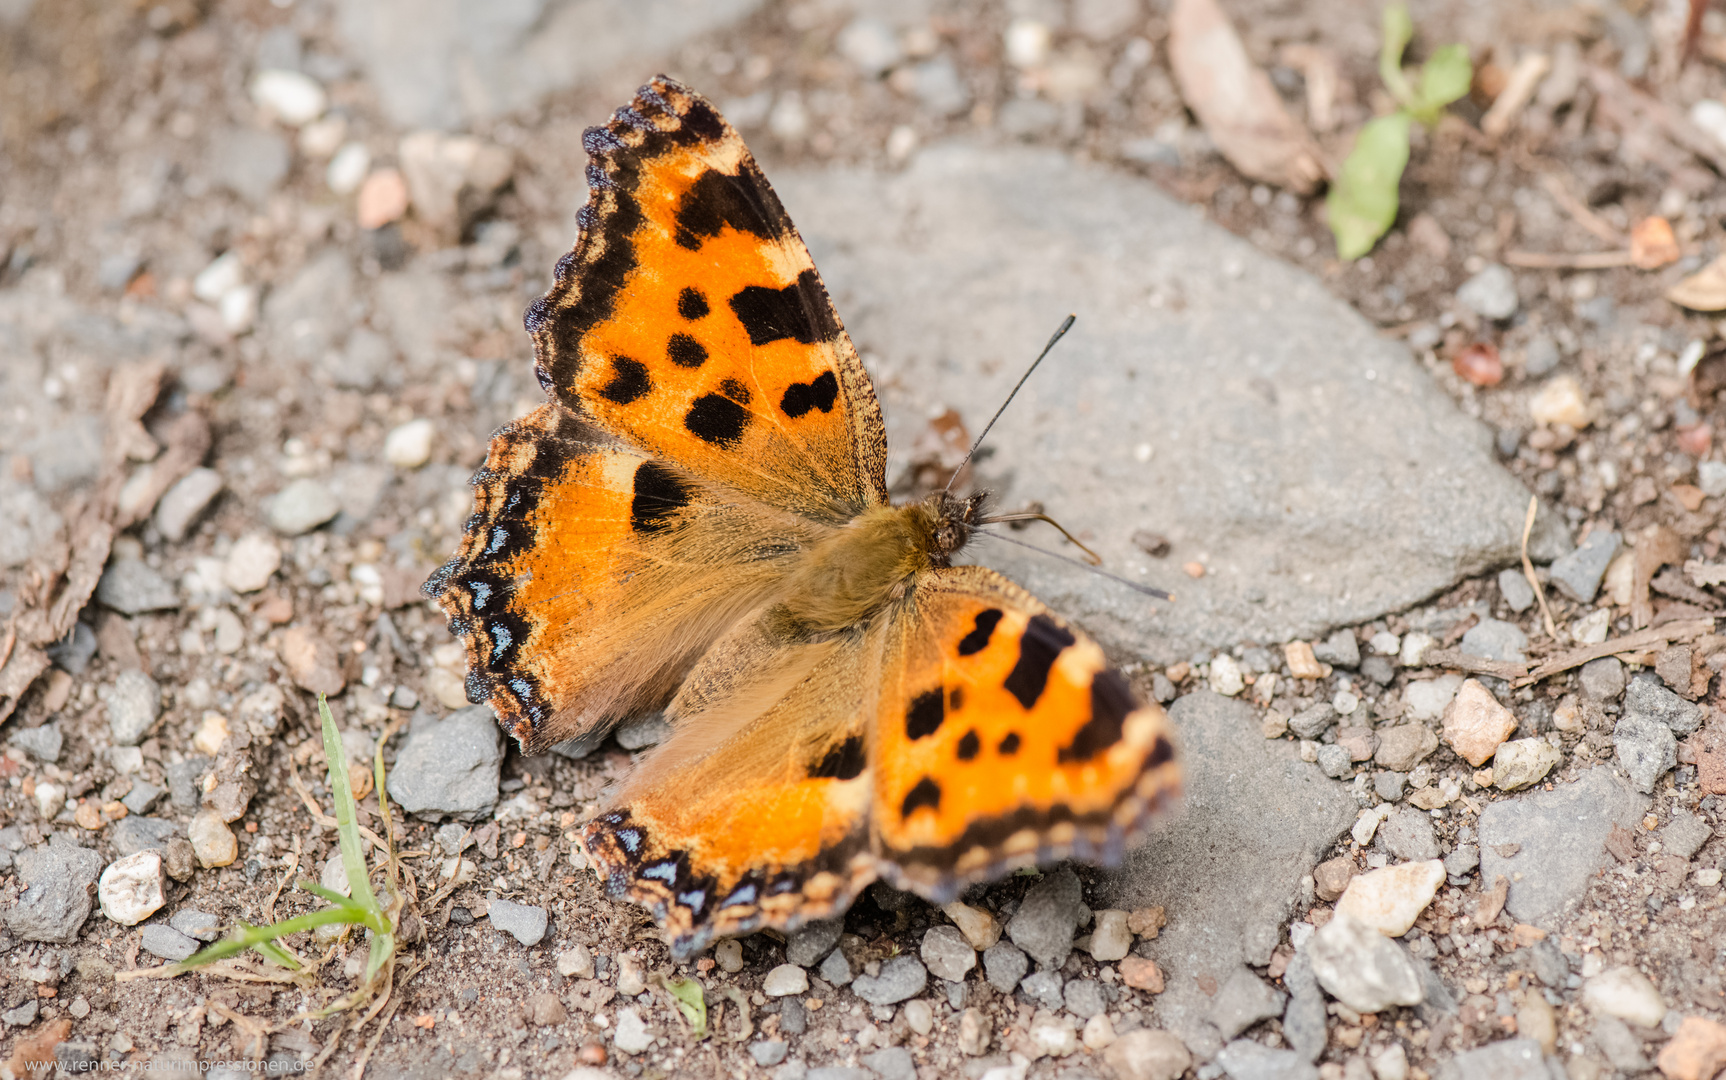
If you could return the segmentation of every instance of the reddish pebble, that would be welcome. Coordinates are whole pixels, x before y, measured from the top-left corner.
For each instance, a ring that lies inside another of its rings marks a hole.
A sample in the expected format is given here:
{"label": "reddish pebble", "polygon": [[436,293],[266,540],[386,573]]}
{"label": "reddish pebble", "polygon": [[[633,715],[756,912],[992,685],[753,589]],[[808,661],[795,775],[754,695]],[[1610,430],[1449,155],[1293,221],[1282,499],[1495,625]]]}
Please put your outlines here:
{"label": "reddish pebble", "polygon": [[1712,444],[1712,429],[1710,424],[1703,423],[1677,429],[1677,442],[1681,451],[1695,458],[1705,457],[1710,451]]}
{"label": "reddish pebble", "polygon": [[1453,370],[1457,375],[1475,386],[1490,387],[1500,383],[1504,375],[1503,365],[1497,347],[1489,342],[1476,342],[1465,347],[1455,354],[1452,361]]}
{"label": "reddish pebble", "polygon": [[607,1058],[607,1052],[604,1045],[597,1041],[589,1041],[582,1046],[578,1053],[578,1060],[585,1065],[598,1066],[605,1065]]}
{"label": "reddish pebble", "polygon": [[380,228],[399,219],[408,211],[409,197],[405,179],[397,169],[385,168],[372,172],[363,182],[356,199],[356,218],[361,228],[369,230]]}
{"label": "reddish pebble", "polygon": [[1202,578],[1205,574],[1206,570],[1203,564],[1196,561],[1184,563],[1183,569],[1189,576],[1195,579]]}
{"label": "reddish pebble", "polygon": [[1152,960],[1142,957],[1130,956],[1119,962],[1118,969],[1123,980],[1129,987],[1145,990],[1153,994],[1161,994],[1165,988],[1165,979],[1158,965]]}

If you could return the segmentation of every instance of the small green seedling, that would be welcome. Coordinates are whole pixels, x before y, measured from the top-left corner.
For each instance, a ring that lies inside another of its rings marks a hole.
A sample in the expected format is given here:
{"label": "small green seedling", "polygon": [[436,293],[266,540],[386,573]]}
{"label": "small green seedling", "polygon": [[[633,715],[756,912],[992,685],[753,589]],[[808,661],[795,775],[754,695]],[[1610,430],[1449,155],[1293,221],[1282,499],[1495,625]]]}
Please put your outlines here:
{"label": "small green seedling", "polygon": [[1446,106],[1466,95],[1474,74],[1465,45],[1445,45],[1423,64],[1413,84],[1402,69],[1402,56],[1414,32],[1406,5],[1399,0],[1384,9],[1380,73],[1385,86],[1400,107],[1394,113],[1371,120],[1361,129],[1354,147],[1326,195],[1330,224],[1341,259],[1352,260],[1367,254],[1396,220],[1399,182],[1407,163],[1412,122],[1434,127]]}
{"label": "small green seedling", "polygon": [[703,989],[700,983],[694,979],[678,977],[663,977],[663,985],[673,999],[697,1040],[705,1038],[707,1031],[707,1013]]}
{"label": "small green seedling", "polygon": [[[332,1007],[341,1008],[366,998],[378,984],[378,977],[395,956],[393,911],[384,907],[372,889],[356,819],[356,807],[343,745],[323,694],[318,699],[324,749],[329,768],[328,785],[333,797],[339,847],[351,897],[309,881],[299,881],[296,886],[327,901],[331,906],[266,926],[255,926],[239,921],[233,934],[191,956],[176,966],[187,971],[253,948],[278,965],[293,970],[302,969],[299,961],[275,942],[282,936],[331,924],[352,925],[371,932],[370,949],[362,980],[354,995]],[[389,825],[381,742],[373,763],[375,788],[378,793],[387,844]]]}

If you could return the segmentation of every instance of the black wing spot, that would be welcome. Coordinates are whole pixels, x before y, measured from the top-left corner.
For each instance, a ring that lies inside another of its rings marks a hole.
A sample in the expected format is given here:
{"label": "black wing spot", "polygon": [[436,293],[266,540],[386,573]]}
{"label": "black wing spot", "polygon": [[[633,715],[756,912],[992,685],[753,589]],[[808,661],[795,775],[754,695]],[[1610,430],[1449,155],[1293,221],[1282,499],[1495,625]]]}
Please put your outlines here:
{"label": "black wing spot", "polygon": [[706,442],[728,448],[734,448],[751,420],[745,408],[728,398],[718,394],[707,394],[696,400],[686,415],[685,426],[692,433]]}
{"label": "black wing spot", "polygon": [[631,510],[631,527],[638,533],[649,534],[659,532],[666,528],[677,511],[690,502],[692,487],[669,468],[658,461],[646,460],[639,465],[634,474]]}
{"label": "black wing spot", "polygon": [[599,392],[600,396],[618,405],[627,405],[649,393],[652,387],[647,367],[639,361],[626,357],[619,356],[612,359],[612,378]]}
{"label": "black wing spot", "polygon": [[680,316],[687,320],[694,321],[703,318],[710,313],[709,303],[702,292],[692,287],[686,287],[680,293],[678,301],[678,311]]}
{"label": "black wing spot", "polygon": [[962,687],[956,686],[949,691],[948,702],[948,711],[956,713],[961,710],[965,697],[964,692]]}
{"label": "black wing spot", "polygon": [[772,239],[777,232],[771,221],[773,215],[766,207],[751,198],[751,186],[737,177],[708,169],[685,192],[677,212],[675,239],[678,244],[688,250],[699,250],[704,239],[718,236],[727,227],[765,239]]}
{"label": "black wing spot", "polygon": [[1172,745],[1166,737],[1159,735],[1154,742],[1151,754],[1147,757],[1147,768],[1154,768],[1165,764],[1174,759],[1174,751]]}
{"label": "black wing spot", "polygon": [[1124,677],[1112,670],[1105,670],[1094,676],[1091,686],[1091,717],[1074,735],[1072,742],[1058,751],[1057,758],[1059,764],[1088,761],[1107,750],[1122,739],[1125,718],[1137,707]]}
{"label": "black wing spot", "polygon": [[913,700],[906,716],[906,733],[908,738],[915,741],[933,734],[940,728],[944,720],[943,693],[939,688],[919,695]]}
{"label": "black wing spot", "polygon": [[980,740],[976,730],[971,730],[964,735],[957,745],[957,757],[963,761],[970,761],[977,757],[980,751]]}
{"label": "black wing spot", "polygon": [[818,277],[813,270],[804,270],[796,282],[781,289],[756,285],[746,286],[730,298],[729,305],[747,332],[753,345],[760,346],[789,337],[805,345],[829,339],[839,330]]}
{"label": "black wing spot", "polygon": [[1003,612],[997,608],[990,608],[979,613],[975,618],[973,629],[960,641],[957,648],[960,655],[965,656],[974,655],[987,647],[994,631],[1003,616]]}
{"label": "black wing spot", "polygon": [[1003,756],[1011,756],[1017,753],[1023,741],[1018,733],[1011,732],[997,744],[997,752]]}
{"label": "black wing spot", "polygon": [[781,408],[786,415],[794,419],[802,417],[815,408],[824,413],[830,412],[837,398],[838,384],[833,371],[823,373],[809,383],[794,383],[789,386],[782,397]]}
{"label": "black wing spot", "polygon": [[741,405],[748,405],[752,399],[752,394],[745,384],[734,378],[726,378],[721,382],[720,389],[725,396]]}
{"label": "black wing spot", "polygon": [[1030,710],[1042,695],[1052,666],[1061,652],[1076,641],[1072,633],[1045,615],[1039,614],[1030,620],[1020,640],[1020,655],[1004,684],[1005,688],[1014,695],[1025,709]]}
{"label": "black wing spot", "polygon": [[901,809],[901,817],[909,817],[914,811],[925,807],[938,811],[942,793],[940,786],[932,777],[924,776],[905,796]]}
{"label": "black wing spot", "polygon": [[701,367],[708,358],[708,350],[699,342],[689,335],[678,333],[671,335],[668,341],[667,354],[671,362],[681,367],[693,369]]}
{"label": "black wing spot", "polygon": [[861,774],[866,764],[866,757],[862,740],[858,735],[851,735],[839,746],[831,748],[823,758],[809,769],[808,775],[810,779],[829,778],[840,780],[851,780]]}

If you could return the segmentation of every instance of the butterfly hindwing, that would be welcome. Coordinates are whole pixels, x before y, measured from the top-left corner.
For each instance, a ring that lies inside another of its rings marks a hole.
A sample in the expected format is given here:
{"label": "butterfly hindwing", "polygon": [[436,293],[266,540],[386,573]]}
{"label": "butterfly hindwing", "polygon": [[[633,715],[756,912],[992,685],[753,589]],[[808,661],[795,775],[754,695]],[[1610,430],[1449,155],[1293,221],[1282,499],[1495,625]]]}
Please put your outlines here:
{"label": "butterfly hindwing", "polygon": [[943,901],[964,884],[1015,868],[1070,857],[1111,862],[1153,809],[1179,792],[1169,721],[1160,706],[1140,701],[1095,642],[1047,610],[1038,600],[991,570],[969,566],[921,574],[914,594],[889,634],[872,749],[872,826],[884,875],[900,887]]}
{"label": "butterfly hindwing", "polygon": [[705,99],[662,75],[606,125],[587,131],[589,201],[578,216],[581,230],[575,249],[558,262],[555,286],[529,309],[526,322],[535,342],[539,377],[549,393],[611,435],[771,505],[836,523],[885,500],[885,431],[871,385],[803,243],[742,140]]}

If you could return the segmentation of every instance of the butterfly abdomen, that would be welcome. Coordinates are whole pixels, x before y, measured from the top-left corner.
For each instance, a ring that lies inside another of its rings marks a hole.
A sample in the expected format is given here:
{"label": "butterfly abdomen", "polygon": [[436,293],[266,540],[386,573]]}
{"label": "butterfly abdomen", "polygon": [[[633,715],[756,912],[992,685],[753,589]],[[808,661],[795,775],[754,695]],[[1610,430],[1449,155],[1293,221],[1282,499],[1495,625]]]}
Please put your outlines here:
{"label": "butterfly abdomen", "polygon": [[789,614],[807,631],[818,633],[841,631],[867,622],[888,605],[906,595],[916,574],[931,568],[931,551],[938,523],[926,502],[904,506],[870,508],[808,550],[797,569],[788,577],[784,603]]}

